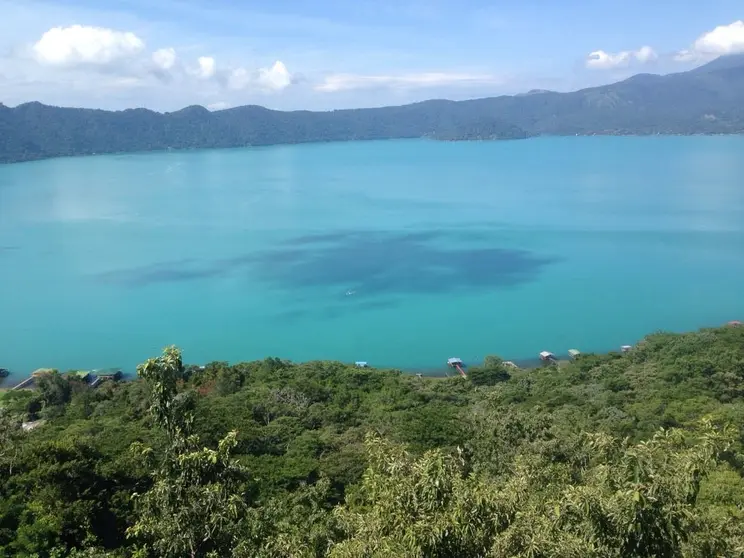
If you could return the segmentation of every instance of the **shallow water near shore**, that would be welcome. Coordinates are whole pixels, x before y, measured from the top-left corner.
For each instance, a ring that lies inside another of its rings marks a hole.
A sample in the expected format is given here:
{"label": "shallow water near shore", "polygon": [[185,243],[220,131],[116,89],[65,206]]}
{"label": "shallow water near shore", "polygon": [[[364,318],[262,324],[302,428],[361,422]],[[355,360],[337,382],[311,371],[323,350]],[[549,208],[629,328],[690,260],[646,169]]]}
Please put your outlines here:
{"label": "shallow water near shore", "polygon": [[658,329],[682,331],[744,318],[744,137],[596,137],[535,139],[526,141],[448,143],[418,140],[346,143],[85,157],[0,166],[0,366],[13,372],[8,384],[38,367],[73,368],[123,367],[127,371],[168,344],[180,345],[188,362],[235,361],[275,356],[294,360],[329,359],[435,372],[453,355],[473,364],[489,353],[516,360],[530,359],[543,349],[564,355],[570,347],[590,352],[616,349]]}

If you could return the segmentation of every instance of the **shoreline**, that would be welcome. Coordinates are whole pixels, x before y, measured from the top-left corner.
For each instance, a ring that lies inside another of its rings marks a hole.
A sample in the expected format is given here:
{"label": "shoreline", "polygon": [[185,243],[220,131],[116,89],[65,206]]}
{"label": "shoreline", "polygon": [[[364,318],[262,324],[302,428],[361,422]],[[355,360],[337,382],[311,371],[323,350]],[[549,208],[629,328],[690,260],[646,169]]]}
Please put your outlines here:
{"label": "shoreline", "polygon": [[[420,374],[425,377],[442,378],[454,375],[444,362],[441,366],[400,367],[384,365],[377,365],[373,362],[369,362],[369,370],[382,370],[399,371],[406,375],[413,376]],[[9,376],[0,379],[0,392],[9,391],[22,382],[28,379],[37,368],[26,373],[20,373],[11,371]],[[504,360],[515,364],[519,369],[526,370],[538,367],[542,363],[538,355],[531,358],[509,359],[504,357]],[[307,362],[337,362],[352,367],[355,363],[329,359],[311,359],[309,360],[290,360],[294,364],[299,364]],[[121,381],[131,381],[137,378],[136,369],[129,370],[121,367],[122,374]],[[482,360],[473,360],[463,359],[466,368],[482,365]],[[568,361],[571,357],[566,353],[555,353],[557,361]],[[84,370],[94,374],[94,370],[74,369],[54,369],[63,374],[74,371]],[[228,364],[233,365],[245,362],[259,362],[264,359],[254,359],[252,360],[238,360]],[[588,352],[583,354],[606,354],[614,350]],[[184,366],[205,366],[211,362],[201,364],[186,363]]]}
{"label": "shoreline", "polygon": [[[376,366],[370,362],[367,369],[376,370],[400,371],[403,375],[414,376],[420,374],[425,377],[434,378],[443,378],[457,375],[444,364],[440,367],[425,367],[405,368],[386,366]],[[120,375],[116,381],[131,381],[137,379],[136,369],[129,371],[114,367],[115,368],[86,370],[94,379],[90,385],[95,386],[97,382],[111,375],[112,371],[118,370]],[[17,386],[33,377],[32,372],[20,375],[11,371],[9,375],[0,379],[0,393],[10,391]],[[741,326],[742,322],[735,320],[716,326],[707,326],[692,330],[680,332],[664,331],[651,332],[642,338],[639,342],[647,336],[656,333],[664,333],[674,335],[683,335],[687,333]],[[540,367],[542,363],[541,357],[537,356],[532,358],[512,359],[504,359],[504,361],[514,363],[519,370],[530,370]],[[632,345],[621,346],[616,348],[602,351],[594,351],[582,352],[581,355],[604,355],[624,352],[624,348],[635,346],[637,342]],[[355,363],[328,359],[312,359],[310,360],[288,361],[293,364],[300,364],[308,362],[329,362],[340,363],[349,367],[354,367]],[[570,362],[574,359],[567,353],[551,353],[554,357],[554,362],[559,363]],[[465,369],[482,364],[482,359],[477,361],[464,359]],[[259,362],[264,359],[242,360],[227,363],[232,366],[242,363]],[[184,367],[202,367],[210,363],[204,365],[194,364],[185,364]],[[67,374],[76,370],[57,370],[62,374]],[[34,382],[30,382],[28,387],[19,389],[33,389]]]}
{"label": "shoreline", "polygon": [[524,141],[557,138],[603,138],[607,137],[640,138],[704,137],[744,137],[744,130],[735,132],[695,133],[620,133],[598,132],[571,134],[543,134],[529,135],[524,138],[461,140],[440,140],[424,136],[416,137],[401,137],[358,139],[326,140],[317,140],[277,143],[241,145],[218,147],[201,147],[163,148],[143,150],[101,152],[53,155],[15,160],[0,160],[0,167],[5,166],[35,163],[43,161],[112,156],[130,156],[154,154],[178,154],[211,151],[221,151],[247,149],[262,149],[289,146],[306,146],[336,144],[363,143],[395,141],[429,141],[443,143],[497,143],[508,142],[517,140]]}

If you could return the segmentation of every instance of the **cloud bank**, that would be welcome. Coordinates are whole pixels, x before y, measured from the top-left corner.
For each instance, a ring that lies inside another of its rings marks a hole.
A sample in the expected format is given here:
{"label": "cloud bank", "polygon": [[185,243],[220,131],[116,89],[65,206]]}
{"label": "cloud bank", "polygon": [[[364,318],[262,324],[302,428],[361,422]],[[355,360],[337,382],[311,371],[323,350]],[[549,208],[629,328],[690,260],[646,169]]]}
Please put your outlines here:
{"label": "cloud bank", "polygon": [[146,42],[134,32],[93,26],[73,25],[68,27],[54,27],[45,32],[30,48],[32,60],[42,66],[55,67],[61,71],[79,72],[83,71],[104,72],[108,77],[106,85],[123,88],[143,86],[148,79],[155,78],[162,82],[178,81],[183,85],[197,87],[201,84],[211,84],[219,88],[228,88],[234,90],[252,90],[266,92],[279,92],[290,86],[295,80],[283,61],[276,61],[272,66],[251,71],[242,67],[234,68],[220,66],[213,56],[202,55],[190,60],[182,60],[174,47],[163,47],[148,53]]}
{"label": "cloud bank", "polygon": [[[199,103],[215,110],[240,104],[255,103],[288,108],[310,108],[314,102],[324,109],[380,103],[411,102],[434,96],[465,98],[470,95],[512,91],[522,82],[526,89],[536,85],[492,71],[474,72],[455,65],[438,71],[399,71],[399,62],[385,58],[383,67],[373,68],[374,60],[366,61],[358,72],[343,71],[344,67],[326,67],[329,61],[343,64],[345,60],[326,57],[312,70],[312,57],[298,53],[296,61],[305,60],[307,74],[294,74],[283,60],[271,59],[252,63],[232,56],[217,39],[201,46],[174,44],[171,40],[158,44],[158,36],[149,36],[142,30],[155,28],[132,21],[119,20],[119,28],[84,25],[55,26],[57,19],[51,19],[47,25],[5,44],[5,58],[0,50],[0,77],[6,102],[14,103],[37,99],[53,103],[121,108],[138,105],[168,107]],[[659,54],[650,44],[631,50],[597,49],[583,59],[584,67],[599,74],[624,69],[626,74],[645,65],[672,72],[676,61],[691,64],[701,64],[721,55],[744,53],[744,19],[703,32],[683,49]],[[588,84],[578,80],[575,87]],[[234,49],[233,54],[249,51]],[[587,79],[584,72],[577,80]]]}
{"label": "cloud bank", "polygon": [[722,55],[736,54],[744,53],[744,20],[739,20],[727,25],[722,25],[700,36],[689,49],[681,50],[676,54],[675,59],[680,62],[706,61]]}
{"label": "cloud bank", "polygon": [[153,63],[162,70],[167,71],[173,69],[176,63],[177,59],[176,53],[174,48],[165,48],[154,51],[152,55]]}
{"label": "cloud bank", "polygon": [[34,44],[32,49],[37,61],[44,64],[59,65],[73,65],[82,64],[105,65],[137,55],[145,49],[145,42],[132,32],[122,32],[110,29],[77,25],[67,27],[56,27],[49,30]]}
{"label": "cloud bank", "polygon": [[353,90],[381,88],[385,87],[399,89],[412,89],[459,85],[477,85],[500,84],[504,82],[503,78],[486,74],[448,73],[413,73],[415,74],[392,75],[369,75],[347,74],[335,74],[327,76],[323,81],[315,86],[315,90],[328,93]]}
{"label": "cloud bank", "polygon": [[603,50],[598,50],[590,53],[587,57],[585,62],[586,68],[601,70],[605,70],[628,66],[633,62],[644,64],[658,59],[657,53],[649,46],[644,46],[635,51],[623,51],[616,53],[609,53]]}

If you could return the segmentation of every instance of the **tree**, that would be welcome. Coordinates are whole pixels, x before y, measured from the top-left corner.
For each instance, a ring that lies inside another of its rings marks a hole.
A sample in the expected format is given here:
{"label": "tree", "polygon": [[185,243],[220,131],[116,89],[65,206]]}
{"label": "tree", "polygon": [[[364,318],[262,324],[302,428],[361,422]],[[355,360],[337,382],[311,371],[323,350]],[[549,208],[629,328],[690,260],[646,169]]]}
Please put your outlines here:
{"label": "tree", "polygon": [[348,539],[332,547],[331,558],[372,557],[379,558],[396,556],[410,558],[557,557],[636,558],[731,555],[742,542],[719,522],[708,521],[695,509],[701,483],[715,466],[730,443],[731,432],[719,432],[705,422],[692,440],[683,430],[660,431],[651,441],[635,445],[613,439],[605,434],[585,435],[584,442],[561,464],[555,456],[532,452],[515,456],[507,473],[496,477],[469,473],[463,454],[448,455],[437,449],[417,458],[402,448],[371,436],[367,442],[370,464],[358,491],[347,496],[347,504],[336,512]]}
{"label": "tree", "polygon": [[15,506],[15,518],[6,517],[15,523],[15,539],[8,545],[15,555],[27,555],[35,552],[44,553],[51,547],[58,546],[69,551],[103,539],[116,540],[116,533],[105,532],[112,524],[107,520],[113,515],[106,497],[112,484],[96,470],[96,465],[101,459],[101,455],[87,440],[63,436],[58,439],[46,440],[30,440],[22,446],[12,482],[23,498],[10,498],[9,503]]}
{"label": "tree", "polygon": [[327,556],[330,546],[342,537],[337,518],[331,512],[331,506],[328,502],[331,494],[329,479],[323,478],[313,485],[303,484],[290,494],[274,497],[259,508],[252,510],[254,519],[251,523],[253,539],[260,542],[250,558],[321,558]]}
{"label": "tree", "polygon": [[508,381],[511,377],[504,362],[501,358],[494,356],[487,356],[482,366],[469,369],[467,375],[472,384],[479,386],[491,386],[503,382]]}
{"label": "tree", "polygon": [[41,375],[36,382],[39,389],[39,395],[44,410],[56,407],[61,407],[69,402],[71,398],[72,390],[69,380],[56,372]]}
{"label": "tree", "polygon": [[2,408],[0,408],[0,476],[5,477],[11,477],[21,449],[19,442],[22,436],[21,421]]}
{"label": "tree", "polygon": [[231,432],[220,441],[216,450],[200,447],[199,437],[190,432],[193,419],[189,396],[177,393],[178,382],[183,376],[183,366],[180,351],[174,347],[166,348],[161,357],[149,360],[138,368],[138,374],[151,386],[151,411],[155,424],[165,432],[167,440],[163,455],[157,455],[151,447],[135,445],[135,451],[154,468],[152,488],[144,494],[134,494],[139,519],[129,530],[129,534],[138,544],[140,556],[176,557],[229,557],[238,544],[241,520],[245,517],[246,507],[240,489],[246,473],[230,457],[237,443],[237,432]]}
{"label": "tree", "polygon": [[368,436],[366,443],[370,465],[359,488],[347,496],[347,505],[337,510],[339,520],[347,535],[347,540],[334,546],[330,554],[331,558],[398,557],[464,558],[485,556],[503,522],[509,522],[516,511],[519,498],[526,498],[526,493],[517,487],[502,496],[497,487],[467,473],[466,461],[460,452],[451,455],[439,450],[432,450],[419,457],[376,436]]}

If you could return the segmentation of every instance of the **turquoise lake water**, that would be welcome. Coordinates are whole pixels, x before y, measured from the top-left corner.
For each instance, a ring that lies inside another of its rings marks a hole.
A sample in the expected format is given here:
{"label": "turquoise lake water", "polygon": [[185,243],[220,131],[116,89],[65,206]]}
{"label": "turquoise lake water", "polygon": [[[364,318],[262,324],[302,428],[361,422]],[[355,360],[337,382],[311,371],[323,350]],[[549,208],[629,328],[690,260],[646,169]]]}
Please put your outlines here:
{"label": "turquoise lake water", "polygon": [[454,355],[472,363],[491,353],[515,360],[534,358],[539,351],[611,350],[656,330],[687,330],[744,318],[744,137],[597,137],[593,138],[549,138],[510,142],[385,141],[86,157],[0,166],[0,364],[18,377],[39,366],[64,369],[123,366],[127,371],[168,344],[180,345],[188,363],[263,358],[365,360],[374,365],[433,371]]}

